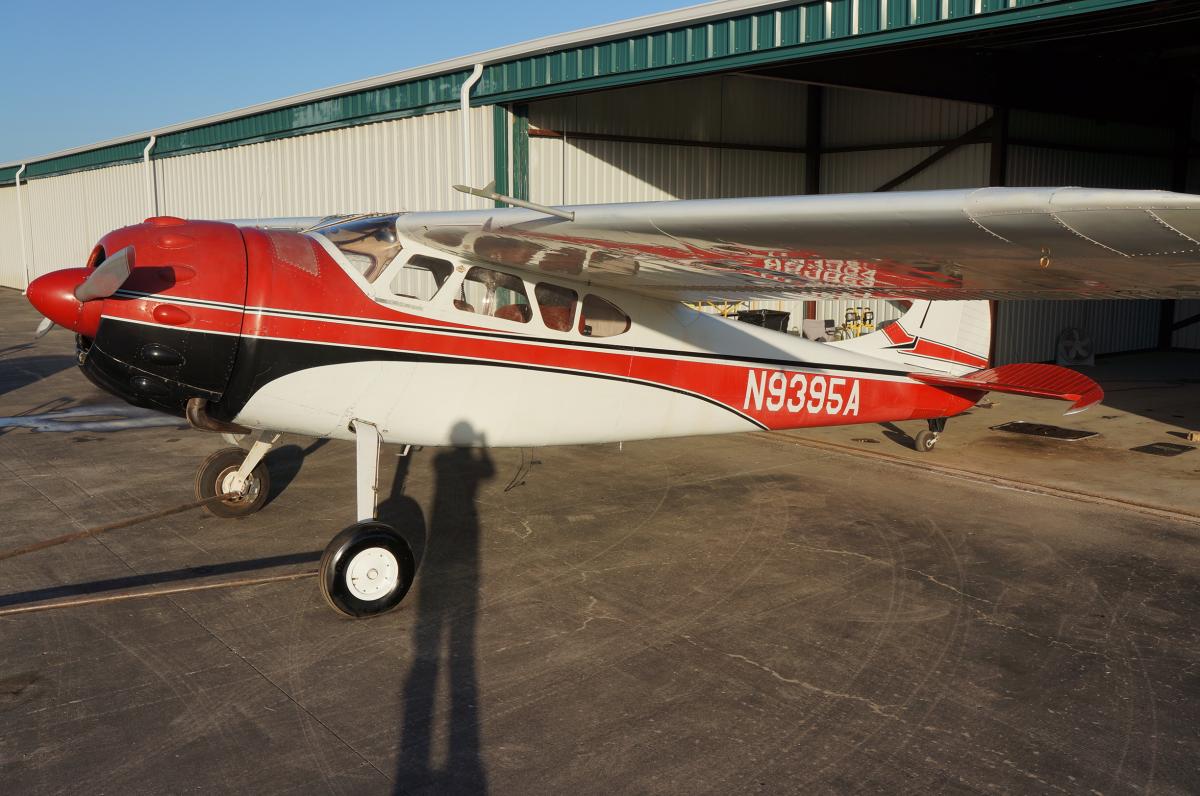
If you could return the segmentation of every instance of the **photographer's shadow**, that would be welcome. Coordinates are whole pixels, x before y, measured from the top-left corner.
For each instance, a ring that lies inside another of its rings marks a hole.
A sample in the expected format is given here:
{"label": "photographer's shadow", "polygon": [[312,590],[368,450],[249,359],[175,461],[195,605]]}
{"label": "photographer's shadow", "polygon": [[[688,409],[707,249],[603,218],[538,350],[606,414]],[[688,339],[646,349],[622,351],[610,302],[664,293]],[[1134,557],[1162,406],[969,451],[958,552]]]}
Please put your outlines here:
{"label": "photographer's shadow", "polygon": [[[479,551],[481,528],[475,502],[481,484],[494,476],[494,467],[483,440],[465,421],[456,425],[452,438],[459,445],[439,451],[433,461],[435,484],[428,529],[422,546],[413,545],[419,566],[414,592],[416,615],[412,638],[413,663],[403,686],[403,717],[400,753],[396,773],[396,791],[485,792],[487,784],[480,746],[480,724],[475,645],[480,570]],[[402,494],[408,459],[403,459],[397,472],[396,485],[386,507],[390,510],[411,511],[417,504]],[[439,734],[439,748],[446,749],[444,765],[435,768],[431,759],[434,732]],[[448,693],[439,701],[438,683],[448,686]]]}

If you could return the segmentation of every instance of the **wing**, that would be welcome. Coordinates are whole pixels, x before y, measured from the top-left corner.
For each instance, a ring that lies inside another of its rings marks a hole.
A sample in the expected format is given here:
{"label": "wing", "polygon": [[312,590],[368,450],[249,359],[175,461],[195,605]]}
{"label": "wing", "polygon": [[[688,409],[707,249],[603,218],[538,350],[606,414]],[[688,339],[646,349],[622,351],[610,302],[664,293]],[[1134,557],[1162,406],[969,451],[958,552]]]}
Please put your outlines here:
{"label": "wing", "polygon": [[471,259],[591,283],[610,284],[651,296],[678,300],[793,299],[853,297],[952,299],[987,298],[1200,298],[1200,196],[1164,192],[1067,188],[986,188],[969,190],[676,201],[568,207],[575,220],[565,220],[522,209],[408,213],[399,217],[399,232],[429,245]]}

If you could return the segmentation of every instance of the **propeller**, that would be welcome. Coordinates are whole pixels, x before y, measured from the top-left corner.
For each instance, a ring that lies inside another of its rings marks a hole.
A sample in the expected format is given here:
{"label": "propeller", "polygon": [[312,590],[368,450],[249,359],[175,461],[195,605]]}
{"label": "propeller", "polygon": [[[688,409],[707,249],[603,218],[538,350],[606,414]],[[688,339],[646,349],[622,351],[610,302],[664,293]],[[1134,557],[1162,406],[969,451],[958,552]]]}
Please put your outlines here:
{"label": "propeller", "polygon": [[27,298],[44,316],[35,333],[35,339],[45,335],[55,324],[70,329],[87,337],[94,337],[99,325],[103,304],[95,301],[112,296],[131,275],[134,257],[133,246],[128,246],[116,252],[95,268],[65,268],[45,274],[32,281],[27,289]]}
{"label": "propeller", "polygon": [[114,294],[129,277],[133,266],[133,246],[128,246],[115,253],[94,269],[87,279],[74,290],[75,298],[81,302],[108,297]]}

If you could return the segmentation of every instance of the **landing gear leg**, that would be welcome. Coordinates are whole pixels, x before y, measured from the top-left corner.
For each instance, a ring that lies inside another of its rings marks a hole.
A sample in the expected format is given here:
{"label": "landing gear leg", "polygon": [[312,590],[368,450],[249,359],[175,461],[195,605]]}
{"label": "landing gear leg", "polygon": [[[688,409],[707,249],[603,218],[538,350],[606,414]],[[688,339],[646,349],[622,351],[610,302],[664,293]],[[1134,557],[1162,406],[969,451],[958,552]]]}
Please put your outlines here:
{"label": "landing gear leg", "polygon": [[205,460],[197,471],[194,488],[197,499],[202,500],[225,494],[228,498],[206,504],[204,508],[215,516],[227,518],[248,516],[262,508],[268,498],[270,487],[270,476],[262,459],[280,437],[278,433],[258,430],[253,436],[253,443],[248,451],[238,447],[225,448],[214,453]]}
{"label": "landing gear leg", "polygon": [[928,419],[928,429],[918,432],[914,439],[914,446],[916,451],[924,453],[932,451],[946,426],[947,419],[946,417]]}
{"label": "landing gear leg", "polygon": [[391,610],[399,604],[409,589],[415,576],[415,560],[410,546],[394,529],[376,519],[379,457],[381,438],[377,427],[365,421],[355,420],[352,425],[356,438],[356,504],[358,521],[341,532],[327,546],[320,562],[319,579],[322,596],[335,611],[354,618],[372,616]]}

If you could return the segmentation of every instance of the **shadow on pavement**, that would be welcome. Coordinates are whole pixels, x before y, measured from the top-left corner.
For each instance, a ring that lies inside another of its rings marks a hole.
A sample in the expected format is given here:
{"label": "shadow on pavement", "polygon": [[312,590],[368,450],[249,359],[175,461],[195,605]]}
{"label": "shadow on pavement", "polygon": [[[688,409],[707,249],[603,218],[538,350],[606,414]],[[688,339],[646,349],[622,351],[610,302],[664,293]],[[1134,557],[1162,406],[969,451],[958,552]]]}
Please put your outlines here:
{"label": "shadow on pavement", "polygon": [[78,597],[137,587],[177,582],[230,574],[250,572],[288,565],[317,562],[323,551],[312,551],[185,568],[99,580],[78,584],[48,587],[9,594],[0,595],[0,608],[35,603],[52,599]]}
{"label": "shadow on pavement", "polygon": [[[418,559],[420,566],[415,588],[416,614],[412,640],[414,659],[403,686],[403,714],[401,744],[396,774],[396,793],[406,793],[418,788],[447,793],[487,791],[487,778],[481,755],[480,723],[475,641],[479,604],[481,527],[475,500],[482,483],[495,475],[494,466],[487,449],[461,446],[442,450],[434,457],[435,486],[428,532]],[[408,466],[401,464],[388,510],[405,509],[397,500]],[[446,755],[444,765],[436,769],[431,755],[435,734]],[[447,687],[445,698],[438,701],[439,683]]]}
{"label": "shadow on pavement", "polygon": [[270,505],[290,484],[299,473],[307,456],[322,448],[330,441],[326,438],[319,438],[304,448],[291,444],[272,449],[263,458],[270,474],[271,488],[263,507]]}
{"label": "shadow on pavement", "polygon": [[77,363],[75,357],[66,355],[39,355],[0,360],[0,395],[23,388],[72,367]]}

